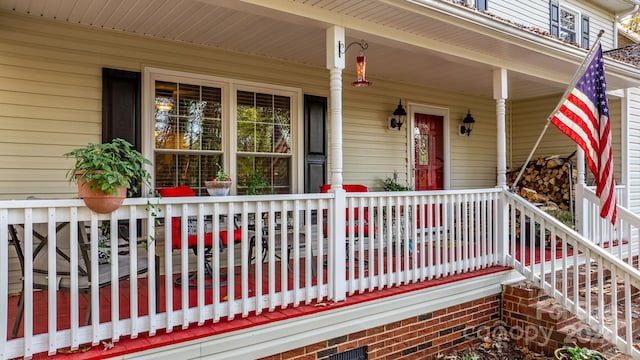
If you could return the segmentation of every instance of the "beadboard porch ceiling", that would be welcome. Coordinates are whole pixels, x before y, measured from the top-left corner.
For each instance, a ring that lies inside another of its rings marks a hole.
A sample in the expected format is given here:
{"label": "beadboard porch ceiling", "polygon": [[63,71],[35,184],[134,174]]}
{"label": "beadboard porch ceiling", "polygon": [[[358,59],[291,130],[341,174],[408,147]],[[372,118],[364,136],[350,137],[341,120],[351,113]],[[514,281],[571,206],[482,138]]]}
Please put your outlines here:
{"label": "beadboard porch ceiling", "polygon": [[[325,68],[326,58],[325,32],[332,24],[345,27],[347,43],[363,39],[368,42],[367,59],[367,78],[371,80],[382,79],[443,89],[471,96],[492,97],[493,69],[501,67],[508,69],[509,99],[522,99],[562,93],[584,55],[585,51],[476,11],[447,1],[401,0],[242,0],[187,0],[177,1],[155,0],[0,0],[0,11],[39,17],[72,24],[78,24],[114,31],[120,31],[169,40],[195,44]],[[636,68],[611,60],[607,73],[608,88],[612,90],[640,85],[640,76]],[[355,72],[355,57],[358,53],[357,47],[351,47],[347,54],[346,78]],[[627,0],[608,1],[612,7],[631,6]]]}

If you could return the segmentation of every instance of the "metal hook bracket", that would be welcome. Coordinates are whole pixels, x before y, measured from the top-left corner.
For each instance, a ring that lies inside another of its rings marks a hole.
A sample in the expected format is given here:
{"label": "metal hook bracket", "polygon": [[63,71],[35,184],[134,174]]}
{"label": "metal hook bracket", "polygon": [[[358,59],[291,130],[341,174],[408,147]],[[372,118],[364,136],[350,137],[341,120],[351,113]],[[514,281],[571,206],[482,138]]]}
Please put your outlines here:
{"label": "metal hook bracket", "polygon": [[340,58],[342,54],[346,54],[346,53],[351,46],[356,45],[360,46],[362,52],[368,48],[368,44],[365,40],[361,40],[360,42],[355,41],[350,43],[345,48],[345,43],[338,41],[338,55]]}

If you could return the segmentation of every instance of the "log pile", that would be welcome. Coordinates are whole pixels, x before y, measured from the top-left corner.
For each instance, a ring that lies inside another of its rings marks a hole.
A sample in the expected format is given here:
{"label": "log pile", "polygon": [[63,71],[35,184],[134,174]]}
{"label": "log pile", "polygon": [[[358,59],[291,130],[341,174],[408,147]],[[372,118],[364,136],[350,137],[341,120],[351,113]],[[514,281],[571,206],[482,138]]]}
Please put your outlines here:
{"label": "log pile", "polygon": [[[517,184],[518,194],[533,203],[540,204],[554,203],[562,210],[569,211],[570,199],[570,186],[575,184],[577,176],[577,171],[574,167],[571,175],[569,160],[573,154],[566,158],[562,158],[558,156],[540,157],[529,162]],[[507,169],[507,184],[511,187],[521,169]],[[570,183],[570,176],[574,177]]]}

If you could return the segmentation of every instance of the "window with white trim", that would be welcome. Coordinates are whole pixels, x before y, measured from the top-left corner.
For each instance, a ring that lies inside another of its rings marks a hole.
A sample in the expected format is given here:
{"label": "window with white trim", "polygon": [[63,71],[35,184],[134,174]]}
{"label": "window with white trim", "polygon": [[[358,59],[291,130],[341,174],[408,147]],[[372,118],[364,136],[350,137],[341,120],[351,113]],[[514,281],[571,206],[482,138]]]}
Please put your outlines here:
{"label": "window with white trim", "polygon": [[234,193],[241,194],[246,192],[251,178],[259,178],[270,185],[260,191],[266,193],[290,193],[294,192],[294,174],[296,134],[295,129],[297,103],[299,99],[299,90],[295,89],[202,76],[202,80],[192,74],[169,72],[164,76],[161,69],[156,73],[149,73],[153,96],[151,112],[153,133],[153,161],[156,189],[184,185],[190,186],[198,195],[207,195],[203,182],[214,178],[219,165],[232,177]]}
{"label": "window with white trim", "polygon": [[[291,110],[291,97],[277,95],[261,92],[243,91],[237,90],[236,95],[237,116],[236,120],[237,128],[237,145],[236,160],[238,176],[242,179],[249,179],[254,173],[258,174],[271,185],[269,192],[284,193],[291,193],[291,161],[292,157]],[[247,182],[240,181],[238,191],[242,192],[247,186]]]}
{"label": "window with white trim", "polygon": [[578,13],[574,11],[570,10],[563,6],[561,6],[559,11],[560,11],[559,23],[560,27],[559,38],[566,41],[573,43],[577,43],[577,36],[580,32],[580,17]]}
{"label": "window with white trim", "polygon": [[479,10],[488,10],[488,0],[455,0],[455,3],[463,5],[467,5],[471,7],[474,7]]}
{"label": "window with white trim", "polygon": [[588,48],[591,46],[590,39],[590,21],[589,16],[583,13],[578,9],[573,8],[560,3],[556,0],[550,0],[549,14],[550,28],[550,34],[568,42],[579,45],[584,48]]}

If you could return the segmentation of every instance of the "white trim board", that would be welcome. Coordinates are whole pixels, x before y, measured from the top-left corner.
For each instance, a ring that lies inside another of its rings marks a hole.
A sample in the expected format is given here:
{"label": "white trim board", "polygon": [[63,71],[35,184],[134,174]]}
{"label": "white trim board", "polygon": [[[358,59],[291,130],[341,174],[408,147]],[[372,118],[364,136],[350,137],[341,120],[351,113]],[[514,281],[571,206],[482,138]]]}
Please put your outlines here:
{"label": "white trim board", "polygon": [[446,284],[412,292],[300,317],[271,323],[259,326],[167,346],[138,353],[128,354],[116,358],[141,360],[162,359],[173,360],[177,358],[186,359],[213,359],[220,360],[255,359],[291,350],[311,344],[423,314],[501,293],[503,283],[511,282],[520,277],[516,270],[510,270]]}

